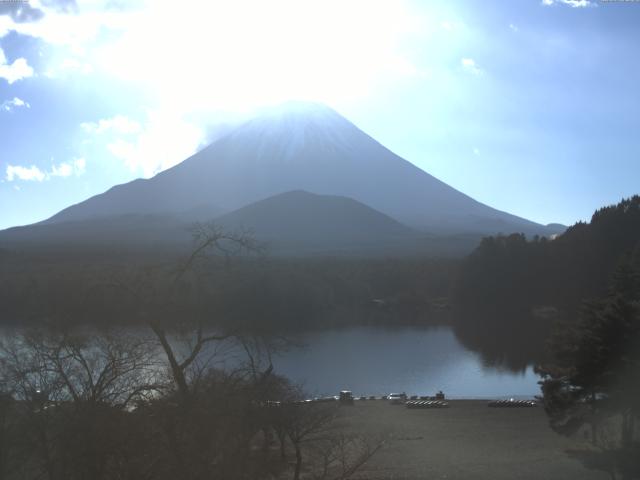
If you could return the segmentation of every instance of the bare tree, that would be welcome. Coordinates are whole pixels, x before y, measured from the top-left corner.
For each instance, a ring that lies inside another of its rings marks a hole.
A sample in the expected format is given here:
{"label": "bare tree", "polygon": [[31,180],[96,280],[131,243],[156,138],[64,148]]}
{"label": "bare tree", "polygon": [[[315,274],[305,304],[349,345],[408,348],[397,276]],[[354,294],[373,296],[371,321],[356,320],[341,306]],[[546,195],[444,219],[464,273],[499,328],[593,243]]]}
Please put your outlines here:
{"label": "bare tree", "polygon": [[303,461],[303,444],[317,438],[321,433],[325,433],[337,416],[337,405],[332,403],[303,403],[298,402],[284,406],[284,428],[289,439],[294,448],[296,461],[294,469],[293,480],[299,480]]}
{"label": "bare tree", "polygon": [[315,450],[316,461],[314,470],[310,476],[315,480],[345,480],[350,478],[364,466],[366,462],[374,456],[384,445],[384,439],[367,439],[360,435],[339,432],[318,440]]}
{"label": "bare tree", "polygon": [[[194,379],[194,372],[203,372],[202,363],[198,364],[201,356],[213,344],[224,342],[238,335],[240,331],[235,329],[220,331],[211,327],[211,319],[203,318],[202,312],[191,312],[185,315],[177,306],[177,296],[187,297],[195,304],[212,293],[206,289],[207,281],[222,261],[227,266],[231,258],[244,253],[261,253],[263,248],[246,232],[228,232],[214,223],[201,224],[197,223],[192,228],[194,246],[188,256],[176,266],[169,268],[152,268],[137,273],[135,281],[116,280],[112,285],[129,294],[137,304],[138,315],[154,334],[167,360],[170,375],[177,391],[183,400],[188,398]],[[180,350],[172,339],[177,340],[182,340]]]}
{"label": "bare tree", "polygon": [[157,367],[154,363],[154,355],[147,342],[135,336],[122,334],[90,332],[79,333],[40,330],[11,336],[0,345],[0,367],[3,385],[15,406],[12,412],[20,427],[16,443],[23,445],[14,457],[22,460],[22,470],[28,470],[27,477],[45,476],[50,479],[83,477],[102,478],[104,472],[122,452],[125,443],[118,425],[133,407],[134,403],[158,392],[161,387],[155,382]]}
{"label": "bare tree", "polygon": [[16,399],[23,400],[31,399],[36,391],[49,405],[63,402],[103,404],[125,409],[139,397],[162,387],[157,381],[157,365],[152,347],[146,339],[121,332],[99,332],[93,331],[82,333],[63,331],[44,331],[40,330],[13,336],[0,344],[0,361],[4,375],[3,380]]}

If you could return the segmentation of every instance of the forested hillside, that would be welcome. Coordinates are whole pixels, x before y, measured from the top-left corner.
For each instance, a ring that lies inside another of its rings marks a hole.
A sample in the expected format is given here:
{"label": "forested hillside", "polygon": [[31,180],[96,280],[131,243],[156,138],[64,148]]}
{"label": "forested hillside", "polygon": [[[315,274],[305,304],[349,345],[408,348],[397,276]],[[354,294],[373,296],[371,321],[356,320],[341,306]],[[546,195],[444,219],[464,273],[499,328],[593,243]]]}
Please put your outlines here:
{"label": "forested hillside", "polygon": [[552,241],[538,236],[529,241],[521,234],[484,238],[478,248],[464,261],[454,289],[453,302],[456,312],[455,321],[457,334],[466,344],[483,352],[488,360],[507,363],[518,368],[542,357],[545,342],[555,321],[561,318],[567,320],[577,317],[583,300],[603,296],[613,273],[621,263],[636,263],[640,261],[640,196],[634,196],[615,205],[604,207],[595,212],[589,223],[578,223]]}

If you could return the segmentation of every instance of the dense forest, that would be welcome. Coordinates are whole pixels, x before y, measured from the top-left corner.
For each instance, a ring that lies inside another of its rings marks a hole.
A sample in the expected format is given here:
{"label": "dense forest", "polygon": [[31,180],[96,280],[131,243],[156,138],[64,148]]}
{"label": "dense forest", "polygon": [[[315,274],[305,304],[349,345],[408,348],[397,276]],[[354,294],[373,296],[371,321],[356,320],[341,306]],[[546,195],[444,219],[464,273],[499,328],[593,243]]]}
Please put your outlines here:
{"label": "dense forest", "polygon": [[529,240],[520,234],[484,238],[478,248],[462,263],[453,291],[456,334],[466,345],[483,353],[488,362],[504,363],[515,368],[523,368],[526,364],[544,359],[544,344],[557,322],[576,319],[585,300],[604,296],[613,274],[621,264],[640,264],[640,196],[634,196],[615,205],[602,208],[595,212],[590,223],[577,223],[555,239],[536,237]]}
{"label": "dense forest", "polygon": [[460,261],[452,259],[407,258],[370,259],[341,257],[319,258],[282,258],[251,254],[207,258],[207,265],[189,277],[174,295],[171,311],[162,301],[162,292],[175,269],[188,255],[150,252],[146,255],[137,255],[84,252],[80,254],[45,252],[39,254],[0,251],[0,323],[7,325],[35,325],[43,322],[59,324],[137,325],[141,320],[135,310],[131,290],[135,290],[147,299],[147,310],[157,315],[172,317],[178,324],[180,318],[196,315],[204,318],[212,326],[242,325],[253,330],[292,331],[355,325],[386,324],[439,324],[449,321],[448,295]]}

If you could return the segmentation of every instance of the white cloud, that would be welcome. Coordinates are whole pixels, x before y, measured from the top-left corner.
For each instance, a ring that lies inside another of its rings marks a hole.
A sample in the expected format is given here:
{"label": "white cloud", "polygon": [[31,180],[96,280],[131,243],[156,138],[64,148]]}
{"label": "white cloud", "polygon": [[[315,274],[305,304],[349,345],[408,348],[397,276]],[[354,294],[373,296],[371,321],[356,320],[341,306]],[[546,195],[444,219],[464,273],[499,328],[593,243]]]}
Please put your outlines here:
{"label": "white cloud", "polygon": [[7,165],[6,172],[6,177],[7,181],[21,180],[26,181],[42,181],[46,179],[47,175],[34,165],[29,166],[31,167],[25,167],[17,165]]}
{"label": "white cloud", "polygon": [[15,108],[19,108],[21,107],[26,108],[30,108],[30,104],[15,96],[12,100],[6,100],[0,104],[0,109],[8,112],[12,112]]}
{"label": "white cloud", "polygon": [[73,160],[73,164],[75,173],[79,176],[85,173],[86,169],[86,159],[84,158],[78,158]]}
{"label": "white cloud", "polygon": [[72,175],[73,171],[73,167],[68,163],[62,163],[58,165],[53,165],[50,174],[52,176],[67,177]]}
{"label": "white cloud", "polygon": [[107,149],[116,157],[124,161],[125,165],[133,172],[141,173],[144,177],[149,177],[161,171],[171,167],[193,154],[204,139],[204,133],[202,129],[184,120],[179,116],[166,111],[150,112],[144,129],[140,131],[135,140],[127,141],[119,138],[107,144]]}
{"label": "white cloud", "polygon": [[60,69],[65,70],[77,71],[83,74],[89,74],[93,72],[93,68],[91,64],[86,62],[83,62],[77,59],[73,58],[65,58],[60,65]]}
{"label": "white cloud", "polygon": [[24,58],[18,58],[11,64],[8,63],[4,52],[0,47],[0,78],[4,78],[9,84],[11,84],[19,80],[33,76],[33,70]]}
{"label": "white cloud", "polygon": [[204,138],[204,130],[184,120],[179,110],[158,109],[148,113],[144,125],[123,115],[119,115],[94,122],[86,122],[79,125],[86,133],[94,135],[105,135],[105,147],[113,156],[123,161],[127,168],[134,172],[147,177],[151,176],[178,163],[194,153]]}
{"label": "white cloud", "polygon": [[556,4],[563,4],[575,8],[594,7],[598,5],[594,1],[590,0],[542,0],[542,5],[549,6]]}
{"label": "white cloud", "polygon": [[122,160],[124,160],[128,167],[133,170],[136,168],[135,163],[132,159],[136,156],[136,148],[134,144],[130,142],[125,141],[121,139],[117,139],[117,140],[107,145],[108,150],[116,157]]}
{"label": "white cloud", "polygon": [[105,9],[105,2],[98,1],[94,2],[84,2],[76,14],[70,14],[31,0],[31,4],[37,4],[37,8],[43,11],[44,16],[37,21],[31,22],[17,22],[9,16],[0,16],[0,37],[6,36],[10,31],[40,39],[52,45],[70,47],[72,51],[79,53],[86,53],[86,46],[97,38],[103,29],[108,28],[116,29],[123,27],[123,22],[129,14],[125,9]]}
{"label": "white cloud", "polygon": [[141,131],[141,127],[139,123],[123,115],[117,115],[111,118],[102,119],[97,122],[85,122],[79,126],[88,133],[93,133],[100,134],[111,131],[120,134],[133,134]]}
{"label": "white cloud", "polygon": [[70,162],[64,162],[57,165],[53,164],[51,170],[47,174],[47,178],[54,177],[68,177],[73,175],[78,176],[83,175],[86,170],[86,160],[83,158],[77,158]]}
{"label": "white cloud", "polygon": [[479,68],[477,64],[474,59],[468,58],[462,58],[461,61],[462,68],[469,72],[475,75],[481,75],[483,72],[483,70]]}
{"label": "white cloud", "polygon": [[68,162],[63,162],[57,165],[53,164],[50,170],[45,172],[36,166],[25,167],[18,165],[8,165],[6,169],[6,180],[11,182],[16,180],[29,181],[36,181],[40,182],[51,179],[53,177],[60,177],[65,178],[74,175],[79,176],[85,173],[86,169],[86,160],[83,158],[78,158]]}
{"label": "white cloud", "polygon": [[[441,29],[450,32],[456,32],[460,33],[464,31],[466,27],[464,23],[457,19],[451,20],[453,19],[448,19],[440,22],[439,24]],[[424,28],[428,29],[431,27],[426,26]]]}
{"label": "white cloud", "polygon": [[474,155],[479,156],[480,154],[480,150],[476,147],[472,149],[474,150],[473,151]]}
{"label": "white cloud", "polygon": [[515,24],[511,23],[510,22],[509,27],[512,31],[517,33],[519,30],[519,29]]}

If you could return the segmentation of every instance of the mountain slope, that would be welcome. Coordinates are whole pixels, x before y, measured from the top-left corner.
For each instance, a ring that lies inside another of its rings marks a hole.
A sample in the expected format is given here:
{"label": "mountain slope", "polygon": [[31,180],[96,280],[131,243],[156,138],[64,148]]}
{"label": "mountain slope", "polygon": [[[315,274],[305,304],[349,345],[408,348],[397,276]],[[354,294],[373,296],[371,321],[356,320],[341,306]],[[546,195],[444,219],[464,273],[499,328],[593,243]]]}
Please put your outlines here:
{"label": "mountain slope", "polygon": [[325,252],[357,248],[389,248],[406,246],[414,243],[422,235],[387,216],[355,200],[345,197],[312,194],[304,191],[293,191],[277,195],[241,208],[235,211],[217,218],[215,222],[231,230],[249,229],[260,240],[266,242],[274,249],[301,252],[321,251]]}
{"label": "mountain slope", "polygon": [[77,250],[81,249],[134,250],[152,250],[156,248],[163,248],[188,245],[191,236],[189,232],[189,223],[174,215],[146,214],[124,214],[52,223],[42,223],[25,226],[15,227],[0,231],[0,245],[16,250],[33,249],[49,249],[58,250],[62,249]]}
{"label": "mountain slope", "polygon": [[208,206],[212,211],[229,212],[264,198],[292,190],[304,190],[315,193],[350,197],[407,225],[434,233],[444,234],[518,232],[546,234],[546,227],[486,206],[452,188],[388,150],[330,108],[317,104],[295,103],[267,113],[236,128],[212,144],[181,163],[149,179],[141,179],[114,187],[108,191],[64,210],[45,222],[49,223],[131,213],[142,214],[167,214]]}
{"label": "mountain slope", "polygon": [[[322,254],[342,254],[347,253],[376,254],[394,252],[414,253],[425,246],[426,235],[403,225],[393,219],[351,198],[313,194],[302,191],[294,191],[277,195],[251,204],[214,219],[215,223],[230,231],[247,231],[259,242],[267,246],[269,252],[279,255]],[[190,227],[192,210],[183,215],[129,214],[11,228],[0,233],[0,245],[13,248],[46,247],[55,249],[66,248],[117,248],[121,250],[146,250],[174,248],[187,249],[191,243]]]}

